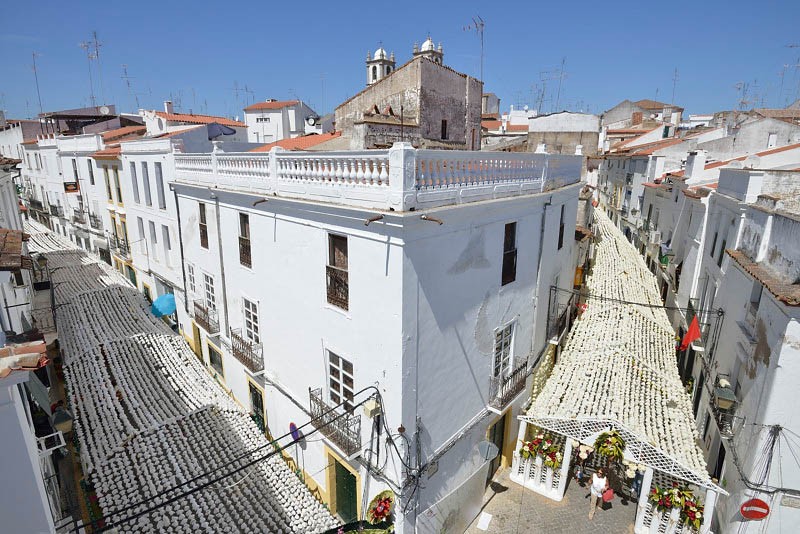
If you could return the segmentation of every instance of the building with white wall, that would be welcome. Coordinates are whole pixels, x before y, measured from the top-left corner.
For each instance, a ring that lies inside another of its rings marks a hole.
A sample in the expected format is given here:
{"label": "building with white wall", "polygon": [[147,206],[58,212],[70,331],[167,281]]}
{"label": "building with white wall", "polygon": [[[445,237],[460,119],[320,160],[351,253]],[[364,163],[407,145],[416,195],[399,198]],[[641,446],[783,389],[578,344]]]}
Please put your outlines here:
{"label": "building with white wall", "polygon": [[[445,523],[456,531],[477,516],[486,482],[500,465],[510,466],[527,376],[546,344],[550,285],[572,288],[575,274],[574,244],[581,157],[565,155],[417,151],[405,143],[387,150],[343,153],[281,152],[238,154],[177,154],[175,183],[186,273],[186,297],[178,302],[181,331],[220,381],[275,436],[332,408],[342,418],[319,439],[308,440],[291,453],[307,482],[343,519],[362,517],[367,501],[387,487],[397,493],[397,532],[439,532]],[[501,454],[492,463],[480,459],[475,445],[488,437],[499,446]],[[374,419],[375,409],[349,408],[378,393],[382,418]]]}
{"label": "building with white wall", "polygon": [[320,116],[304,102],[298,100],[280,101],[269,99],[262,102],[258,102],[244,108],[244,116],[247,127],[247,141],[254,143],[271,143],[312,133],[322,133],[322,126]]}
{"label": "building with white wall", "polygon": [[164,101],[164,111],[154,110],[139,110],[139,114],[142,118],[150,136],[164,134],[195,127],[199,125],[206,125],[214,123],[233,129],[235,133],[225,138],[230,141],[243,142],[248,142],[247,125],[240,121],[222,117],[189,113],[175,113],[172,101]]}

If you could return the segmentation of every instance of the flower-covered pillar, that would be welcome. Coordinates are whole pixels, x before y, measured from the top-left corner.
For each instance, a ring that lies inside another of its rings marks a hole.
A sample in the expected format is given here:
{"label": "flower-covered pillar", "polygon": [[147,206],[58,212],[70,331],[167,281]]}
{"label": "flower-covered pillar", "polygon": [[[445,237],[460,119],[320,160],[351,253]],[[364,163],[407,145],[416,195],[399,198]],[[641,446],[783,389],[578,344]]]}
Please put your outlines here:
{"label": "flower-covered pillar", "polygon": [[703,512],[704,512],[700,529],[700,534],[709,534],[710,532],[714,511],[717,495],[716,491],[712,489],[707,489],[705,499]]}
{"label": "flower-covered pillar", "polygon": [[567,482],[572,450],[572,440],[567,436],[565,443],[565,447],[562,460],[560,467],[560,474],[558,484],[557,493],[558,497],[557,500],[560,501],[564,497]]}
{"label": "flower-covered pillar", "polygon": [[634,530],[637,533],[642,532],[646,510],[647,510],[649,495],[650,495],[653,475],[653,471],[652,467],[647,466],[642,481],[640,490]]}

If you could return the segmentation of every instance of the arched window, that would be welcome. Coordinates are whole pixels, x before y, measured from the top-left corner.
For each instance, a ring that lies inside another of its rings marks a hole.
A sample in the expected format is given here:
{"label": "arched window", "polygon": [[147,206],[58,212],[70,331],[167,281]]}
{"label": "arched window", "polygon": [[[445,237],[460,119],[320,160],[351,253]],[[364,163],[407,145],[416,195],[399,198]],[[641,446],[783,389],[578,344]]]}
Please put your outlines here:
{"label": "arched window", "polygon": [[377,66],[372,65],[372,77],[373,81],[377,81]]}

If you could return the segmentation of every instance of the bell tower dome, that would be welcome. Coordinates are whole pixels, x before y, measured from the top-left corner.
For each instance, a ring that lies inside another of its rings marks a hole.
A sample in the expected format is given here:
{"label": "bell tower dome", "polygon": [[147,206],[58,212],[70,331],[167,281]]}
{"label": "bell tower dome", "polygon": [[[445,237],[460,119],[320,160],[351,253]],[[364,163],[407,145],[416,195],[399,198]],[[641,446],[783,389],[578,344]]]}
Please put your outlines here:
{"label": "bell tower dome", "polygon": [[423,42],[422,47],[419,47],[415,44],[413,52],[413,57],[424,56],[441,65],[443,64],[443,50],[441,42],[439,44],[437,48],[430,36]]}
{"label": "bell tower dome", "polygon": [[368,51],[366,64],[367,70],[367,86],[372,85],[394,71],[395,67],[394,51],[390,57],[379,42],[379,47],[372,55]]}

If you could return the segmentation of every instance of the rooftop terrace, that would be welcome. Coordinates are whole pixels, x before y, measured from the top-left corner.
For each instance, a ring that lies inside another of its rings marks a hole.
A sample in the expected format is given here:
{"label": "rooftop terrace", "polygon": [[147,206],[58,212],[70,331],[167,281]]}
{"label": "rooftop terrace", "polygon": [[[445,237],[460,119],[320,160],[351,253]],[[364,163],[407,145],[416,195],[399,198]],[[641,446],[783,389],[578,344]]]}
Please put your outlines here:
{"label": "rooftop terrace", "polygon": [[325,202],[372,209],[404,211],[538,193],[580,182],[582,156],[472,151],[429,150],[415,149],[408,143],[398,143],[388,150],[317,152],[291,152],[276,148],[267,153],[226,153],[219,150],[204,154],[176,154],[175,161],[177,182],[215,188],[251,192],[256,194]]}

